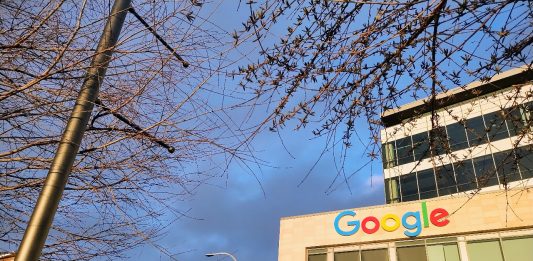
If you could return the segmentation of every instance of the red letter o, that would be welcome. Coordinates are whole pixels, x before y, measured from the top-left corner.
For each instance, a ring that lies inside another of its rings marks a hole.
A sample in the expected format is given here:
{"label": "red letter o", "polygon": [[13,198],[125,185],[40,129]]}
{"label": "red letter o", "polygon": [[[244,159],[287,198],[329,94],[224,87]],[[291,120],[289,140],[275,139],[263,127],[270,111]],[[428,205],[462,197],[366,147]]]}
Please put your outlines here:
{"label": "red letter o", "polygon": [[[362,220],[362,222],[361,226],[363,231],[367,234],[372,234],[376,232],[379,228],[380,226],[379,221],[376,217],[372,216],[368,216]],[[373,222],[374,223],[374,227],[370,228],[367,227],[367,223],[369,222]]]}

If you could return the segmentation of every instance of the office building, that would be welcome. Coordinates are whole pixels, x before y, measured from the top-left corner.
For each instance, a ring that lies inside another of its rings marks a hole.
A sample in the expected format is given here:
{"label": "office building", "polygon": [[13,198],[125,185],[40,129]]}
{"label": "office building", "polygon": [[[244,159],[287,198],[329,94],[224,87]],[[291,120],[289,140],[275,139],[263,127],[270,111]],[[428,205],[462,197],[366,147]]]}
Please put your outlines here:
{"label": "office building", "polygon": [[438,94],[434,99],[429,98],[413,102],[385,112],[382,116],[383,128],[381,133],[386,205],[282,218],[280,225],[279,261],[305,260],[312,261],[514,261],[533,261],[533,71],[524,67],[511,70],[495,76],[487,82],[476,82]]}

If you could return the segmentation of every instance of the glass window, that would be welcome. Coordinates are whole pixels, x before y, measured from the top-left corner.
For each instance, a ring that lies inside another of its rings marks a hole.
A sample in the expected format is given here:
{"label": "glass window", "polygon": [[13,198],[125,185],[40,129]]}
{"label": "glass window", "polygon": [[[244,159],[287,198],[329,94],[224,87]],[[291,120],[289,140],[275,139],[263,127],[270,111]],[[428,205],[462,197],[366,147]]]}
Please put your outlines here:
{"label": "glass window", "polygon": [[309,254],[308,259],[308,261],[327,261],[327,254],[323,253],[324,254]]}
{"label": "glass window", "polygon": [[507,118],[506,118],[510,134],[513,136],[519,135],[522,132],[527,121],[526,116],[526,111],[525,111],[523,106],[519,105],[511,108],[508,108],[505,110]]}
{"label": "glass window", "polygon": [[480,115],[479,117],[475,117],[473,118],[467,119],[466,123],[466,127],[468,139],[470,143],[470,147],[473,147],[478,145],[483,144],[488,142],[487,137],[487,132],[485,128],[485,126],[483,122],[483,119]]}
{"label": "glass window", "polygon": [[533,260],[533,237],[525,237],[523,238],[506,238],[502,239],[502,244],[505,260],[506,261],[529,261]]}
{"label": "glass window", "polygon": [[467,160],[455,162],[454,164],[455,172],[459,193],[460,192],[471,190],[476,188],[476,182],[475,175],[473,169],[472,163],[470,159],[465,159]]}
{"label": "glass window", "polygon": [[495,141],[503,139],[509,137],[509,135],[505,122],[505,116],[503,111],[497,111],[484,115],[483,118],[484,116],[486,127],[487,125],[489,140],[491,141]]}
{"label": "glass window", "polygon": [[473,159],[474,167],[475,167],[476,175],[479,187],[485,187],[489,186],[498,185],[498,178],[493,161],[491,154],[478,157]]}
{"label": "glass window", "polygon": [[440,196],[452,194],[458,192],[457,188],[457,184],[454,176],[454,172],[451,164],[447,164],[447,165],[437,167],[436,172],[436,177],[438,188],[438,192]]}
{"label": "glass window", "polygon": [[467,243],[467,250],[468,256],[470,261],[503,261],[502,253],[500,248],[500,244],[498,239],[486,241],[470,242]]}
{"label": "glass window", "polygon": [[427,261],[425,246],[421,246],[401,247],[397,248],[397,257],[398,261]]}
{"label": "glass window", "polygon": [[428,158],[431,156],[429,149],[428,135],[427,132],[422,132],[424,133],[419,133],[412,136],[413,146],[415,161],[417,161]]}
{"label": "glass window", "polygon": [[520,169],[521,173],[523,179],[532,178],[533,178],[533,146],[529,145],[527,146],[517,148],[517,156]]}
{"label": "glass window", "polygon": [[433,173],[433,169],[426,169],[428,170],[423,170],[418,172],[417,177],[418,175],[418,183],[420,194],[420,199],[425,199],[435,197],[437,196],[437,191],[434,172]]}
{"label": "glass window", "polygon": [[460,258],[458,249],[457,244],[447,244],[443,245],[431,245],[427,246],[426,250],[427,252],[428,261],[461,261]]}
{"label": "glass window", "polygon": [[351,251],[349,252],[338,252],[334,254],[334,261],[360,261],[360,258],[359,251]]}
{"label": "glass window", "polygon": [[310,261],[327,261],[327,249],[325,248],[315,248],[313,249],[309,249],[308,251],[308,255],[307,260]]}
{"label": "glass window", "polygon": [[361,253],[361,261],[387,261],[389,260],[388,255],[388,249],[375,249],[371,250],[362,250]]}
{"label": "glass window", "polygon": [[411,141],[411,137],[406,137],[395,141],[397,142],[396,143],[398,161],[398,165],[407,164],[405,163],[413,162],[414,160],[413,155],[413,151]]}
{"label": "glass window", "polygon": [[451,151],[455,151],[467,148],[468,146],[465,129],[463,125],[459,123],[454,123],[447,126],[446,127],[448,135],[450,146]]}
{"label": "glass window", "polygon": [[506,150],[508,151],[499,152],[494,154],[494,158],[497,169],[499,179],[501,184],[506,184],[510,182],[516,181],[521,179],[518,169],[517,161],[516,156],[514,150]]}
{"label": "glass window", "polygon": [[533,101],[531,102],[530,102],[523,104],[524,111],[526,118],[527,127],[531,128],[533,124]]}
{"label": "glass window", "polygon": [[[439,155],[443,154],[447,151],[448,145],[448,141],[445,128],[441,126],[439,126],[434,129],[430,130],[429,135],[429,140],[430,146],[433,151],[433,155]],[[466,137],[464,140],[466,145]]]}
{"label": "glass window", "polygon": [[418,194],[416,175],[413,173],[412,174],[408,174],[400,176],[400,183],[401,181],[400,187],[401,191],[402,201],[408,201],[417,200],[419,199]]}
{"label": "glass window", "polygon": [[398,177],[393,177],[395,178],[386,179],[385,182],[385,188],[387,204],[397,202],[399,202],[399,188]]}
{"label": "glass window", "polygon": [[394,142],[387,142],[389,143],[382,144],[382,153],[383,165],[384,169],[392,168],[392,167],[396,166],[395,161],[395,155]]}

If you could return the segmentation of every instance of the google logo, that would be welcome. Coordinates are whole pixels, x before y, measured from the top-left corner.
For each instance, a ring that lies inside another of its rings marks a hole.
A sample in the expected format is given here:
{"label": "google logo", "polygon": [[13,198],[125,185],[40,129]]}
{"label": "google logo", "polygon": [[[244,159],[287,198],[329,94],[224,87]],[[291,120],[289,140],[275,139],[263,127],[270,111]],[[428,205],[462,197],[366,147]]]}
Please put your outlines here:
{"label": "google logo", "polygon": [[430,221],[434,226],[441,227],[445,226],[450,223],[448,219],[449,212],[442,208],[436,208],[432,210],[428,217],[428,212],[426,203],[424,200],[421,204],[421,211],[411,212],[405,212],[400,219],[400,217],[394,214],[385,214],[380,220],[376,217],[372,216],[365,217],[362,221],[356,220],[347,221],[346,225],[352,229],[344,230],[340,228],[339,224],[343,218],[348,216],[352,217],[356,217],[356,212],[351,210],[347,210],[339,213],[334,220],[334,226],[337,233],[343,236],[350,236],[357,233],[360,227],[365,234],[372,234],[378,231],[380,227],[387,232],[392,232],[396,230],[400,227],[400,223],[405,229],[404,234],[409,237],[417,237],[421,232],[423,227],[428,229]]}

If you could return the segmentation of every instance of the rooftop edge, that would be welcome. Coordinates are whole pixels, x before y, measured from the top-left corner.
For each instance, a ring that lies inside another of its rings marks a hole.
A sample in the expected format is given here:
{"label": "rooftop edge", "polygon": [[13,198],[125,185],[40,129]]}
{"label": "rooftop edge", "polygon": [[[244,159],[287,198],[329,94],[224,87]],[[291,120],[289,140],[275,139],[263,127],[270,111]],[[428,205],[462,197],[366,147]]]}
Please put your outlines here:
{"label": "rooftop edge", "polygon": [[388,127],[399,124],[406,119],[432,111],[434,109],[438,109],[461,102],[508,87],[533,80],[533,68],[524,65],[520,67],[503,72],[494,76],[488,82],[475,81],[464,86],[460,86],[449,90],[445,92],[437,94],[435,98],[436,103],[434,107],[429,104],[430,97],[411,102],[397,108],[384,111],[381,117],[383,126]]}

